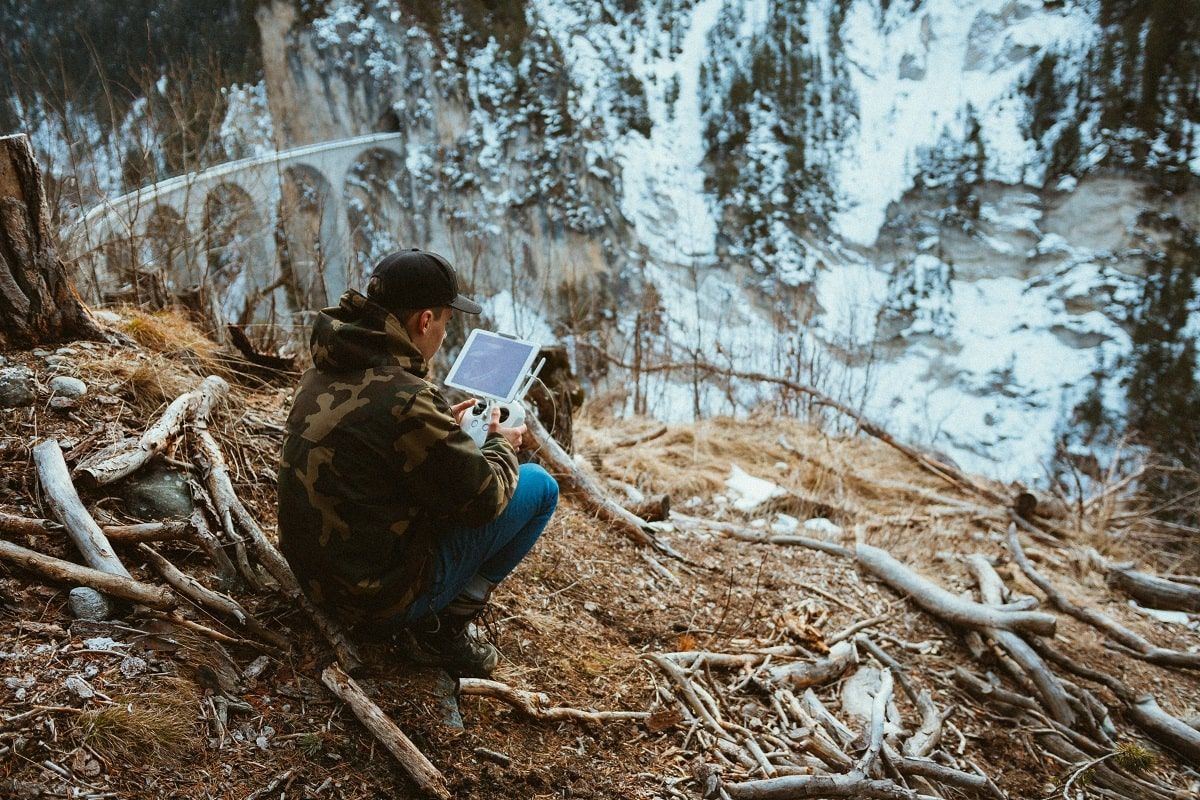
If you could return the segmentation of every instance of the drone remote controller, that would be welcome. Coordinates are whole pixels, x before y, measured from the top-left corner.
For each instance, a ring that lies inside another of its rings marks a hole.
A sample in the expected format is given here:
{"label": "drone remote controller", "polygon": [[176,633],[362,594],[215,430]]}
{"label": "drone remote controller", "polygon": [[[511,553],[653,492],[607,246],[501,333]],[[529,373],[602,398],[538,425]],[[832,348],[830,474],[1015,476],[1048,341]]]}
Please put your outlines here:
{"label": "drone remote controller", "polygon": [[462,426],[478,446],[482,447],[487,437],[493,408],[500,407],[500,426],[508,428],[518,427],[524,423],[525,417],[525,411],[519,400],[507,402],[490,399],[481,401],[477,400],[475,405],[469,409],[464,416]]}
{"label": "drone remote controller", "polygon": [[460,426],[480,448],[485,444],[494,410],[499,409],[499,425],[504,428],[516,428],[524,424],[527,414],[521,402],[546,363],[544,357],[533,366],[540,347],[534,342],[477,329],[472,331],[455,361],[445,382],[449,386],[476,398],[475,404],[462,415]]}

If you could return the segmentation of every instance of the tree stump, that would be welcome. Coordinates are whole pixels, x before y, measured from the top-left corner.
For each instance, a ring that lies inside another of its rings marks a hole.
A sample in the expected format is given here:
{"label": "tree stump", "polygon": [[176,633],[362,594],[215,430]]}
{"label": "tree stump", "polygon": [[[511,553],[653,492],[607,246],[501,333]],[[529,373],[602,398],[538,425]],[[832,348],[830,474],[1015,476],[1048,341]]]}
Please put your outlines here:
{"label": "tree stump", "polygon": [[48,208],[39,168],[27,135],[0,136],[0,346],[30,346],[37,343],[78,338],[103,339],[103,334],[84,306],[56,251],[50,229]]}

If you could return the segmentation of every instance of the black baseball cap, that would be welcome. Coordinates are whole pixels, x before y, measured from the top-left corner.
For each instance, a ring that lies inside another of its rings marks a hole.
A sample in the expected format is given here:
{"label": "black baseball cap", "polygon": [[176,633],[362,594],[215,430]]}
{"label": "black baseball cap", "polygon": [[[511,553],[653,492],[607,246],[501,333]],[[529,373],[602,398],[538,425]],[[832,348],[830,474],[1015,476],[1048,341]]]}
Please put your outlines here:
{"label": "black baseball cap", "polygon": [[380,260],[373,271],[367,287],[367,297],[387,309],[416,309],[448,306],[469,314],[480,314],[482,309],[480,305],[460,294],[455,270],[445,258],[437,254],[415,248],[391,253]]}

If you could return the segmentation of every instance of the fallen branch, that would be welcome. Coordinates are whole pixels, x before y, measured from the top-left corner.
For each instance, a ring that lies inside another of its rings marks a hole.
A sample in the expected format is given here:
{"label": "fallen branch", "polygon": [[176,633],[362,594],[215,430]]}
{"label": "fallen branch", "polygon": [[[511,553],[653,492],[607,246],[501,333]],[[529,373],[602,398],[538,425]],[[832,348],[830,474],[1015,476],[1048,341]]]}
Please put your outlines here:
{"label": "fallen branch", "polygon": [[111,542],[118,544],[136,544],[146,542],[155,542],[189,540],[190,536],[188,523],[181,521],[157,522],[124,525],[109,525],[101,526],[102,531]]}
{"label": "fallen branch", "polygon": [[612,499],[597,483],[578,468],[571,457],[549,434],[535,416],[531,414],[526,420],[529,434],[534,444],[533,451],[536,456],[559,483],[565,493],[571,494],[580,500],[599,517],[612,524],[623,534],[639,544],[651,546],[666,554],[682,559],[681,555],[657,538],[647,522],[629,511]]}
{"label": "fallen branch", "polygon": [[1069,600],[1050,583],[1032,564],[1022,549],[1015,524],[1010,526],[1008,532],[1008,547],[1014,559],[1027,578],[1038,587],[1059,610],[1098,629],[1120,644],[1125,646],[1137,658],[1160,665],[1196,669],[1200,669],[1200,653],[1188,653],[1157,647],[1140,635],[1120,624],[1106,615],[1093,609],[1079,606]]}
{"label": "fallen branch", "polygon": [[1071,673],[1105,686],[1126,706],[1136,726],[1153,740],[1185,757],[1190,764],[1200,763],[1200,732],[1179,719],[1163,711],[1153,696],[1147,693],[1137,693],[1122,681],[1107,673],[1082,665],[1074,659],[1060,653],[1046,642],[1035,642],[1034,646],[1040,654]]}
{"label": "fallen branch", "polygon": [[867,733],[867,748],[859,762],[858,768],[863,774],[870,775],[874,770],[883,746],[884,727],[886,719],[887,707],[892,699],[894,685],[891,670],[885,667],[880,673],[879,685],[873,698],[870,722]]}
{"label": "fallen branch", "polygon": [[919,605],[940,619],[953,624],[981,630],[992,628],[1033,633],[1046,636],[1054,635],[1057,619],[1051,614],[1027,611],[1004,611],[959,598],[915,572],[883,550],[864,544],[858,544],[855,553],[857,562],[897,592],[908,595]]}
{"label": "fallen branch", "polygon": [[16,515],[0,512],[0,533],[7,535],[35,536],[48,533],[58,524],[50,520],[27,518]]}
{"label": "fallen branch", "polygon": [[713,531],[746,541],[758,543],[805,547],[841,557],[852,558],[853,554],[851,550],[835,543],[796,535],[774,535],[767,532],[729,523],[687,515],[672,511],[669,518],[674,522],[707,528]]}
{"label": "fallen branch", "polygon": [[650,713],[642,711],[599,711],[551,706],[547,694],[517,689],[500,682],[476,678],[459,678],[459,695],[485,697],[506,703],[531,718],[543,721],[597,723],[616,721],[633,721],[642,722],[649,718]]}
{"label": "fallen branch", "polygon": [[289,600],[303,609],[332,646],[338,659],[348,672],[353,673],[362,668],[362,661],[341,624],[311,602],[301,589],[297,580],[283,556],[270,541],[236,494],[221,449],[207,428],[206,419],[208,410],[203,402],[198,405],[193,430],[199,448],[206,463],[207,487],[214,504],[231,537],[237,537],[235,526],[247,534],[255,554]]}
{"label": "fallen branch", "polygon": [[917,731],[907,738],[903,744],[904,756],[921,760],[937,749],[941,739],[945,721],[953,711],[953,706],[943,712],[937,708],[927,690],[916,691],[909,681],[904,669],[897,661],[867,636],[860,635],[855,638],[855,643],[866,650],[893,674],[905,693],[921,713],[921,723]]}
{"label": "fallen branch", "polygon": [[[1076,718],[1065,688],[1036,652],[1017,634],[1010,631],[992,629],[986,631],[1032,681],[1052,719],[1070,727],[1075,726]],[[980,594],[984,602],[991,606],[1000,606],[1004,604],[1002,580],[984,556],[976,554],[967,558],[968,566],[980,587]]]}
{"label": "fallen branch", "polygon": [[133,473],[157,454],[166,450],[182,431],[183,425],[200,402],[217,403],[227,395],[228,385],[221,377],[209,376],[196,388],[176,398],[168,407],[161,417],[155,422],[137,439],[130,438],[106,448],[76,468],[75,473],[96,486],[107,485]]}
{"label": "fallen branch", "polygon": [[53,439],[45,439],[33,448],[33,456],[39,480],[51,509],[89,565],[98,570],[127,578],[131,576],[115,553],[101,529],[85,508],[72,482],[59,443]]}
{"label": "fallen branch", "polygon": [[287,638],[278,633],[267,628],[254,616],[231,597],[209,589],[195,579],[179,570],[168,560],[148,545],[144,543],[139,545],[139,549],[163,577],[177,592],[203,607],[214,612],[232,617],[248,631],[280,651],[287,652],[291,645]]}
{"label": "fallen branch", "polygon": [[985,792],[998,799],[1002,800],[1005,796],[987,776],[963,772],[927,759],[903,756],[885,749],[890,764],[907,777],[916,776],[930,779],[948,785],[980,792]]}
{"label": "fallen branch", "polygon": [[661,425],[658,427],[617,441],[613,446],[621,448],[633,447],[653,440],[660,437],[666,433],[668,429],[666,425]]}
{"label": "fallen branch", "polygon": [[1114,568],[1108,572],[1108,579],[1144,605],[1153,608],[1175,610],[1196,613],[1200,613],[1200,587],[1192,586],[1134,570]]}
{"label": "fallen branch", "polygon": [[843,641],[834,645],[826,657],[814,662],[796,662],[771,668],[766,671],[767,679],[772,682],[785,684],[794,689],[801,689],[826,683],[836,679],[845,673],[848,668],[858,662],[857,651],[851,642]]}
{"label": "fallen branch", "polygon": [[451,794],[443,776],[402,731],[363,691],[356,682],[333,663],[322,672],[322,680],[332,693],[348,705],[354,714],[371,733],[383,744],[422,791],[442,800],[449,800]]}
{"label": "fallen branch", "polygon": [[853,772],[843,775],[819,776],[789,776],[725,785],[725,789],[734,800],[792,800],[796,798],[867,798],[871,800],[937,800],[929,796],[920,794],[913,790],[902,787],[892,781],[871,779],[859,772]]}
{"label": "fallen branch", "polygon": [[[249,364],[263,369],[268,377],[273,376],[295,374],[295,357],[290,358],[259,352],[248,338],[242,325],[227,324],[226,328],[230,336],[230,341],[239,351]],[[248,301],[250,307],[261,298],[263,291],[267,294],[272,290],[282,285],[282,278],[273,286],[264,288]]]}
{"label": "fallen branch", "polygon": [[1184,757],[1184,763],[1193,765],[1200,764],[1200,732],[1179,719],[1163,711],[1151,694],[1144,694],[1135,698],[1129,709],[1132,718],[1140,729],[1160,744],[1165,746]]}
{"label": "fallen branch", "polygon": [[106,594],[153,608],[170,609],[176,605],[176,598],[168,589],[139,582],[130,577],[111,574],[39,553],[0,539],[0,559],[13,563],[52,582],[87,586]]}

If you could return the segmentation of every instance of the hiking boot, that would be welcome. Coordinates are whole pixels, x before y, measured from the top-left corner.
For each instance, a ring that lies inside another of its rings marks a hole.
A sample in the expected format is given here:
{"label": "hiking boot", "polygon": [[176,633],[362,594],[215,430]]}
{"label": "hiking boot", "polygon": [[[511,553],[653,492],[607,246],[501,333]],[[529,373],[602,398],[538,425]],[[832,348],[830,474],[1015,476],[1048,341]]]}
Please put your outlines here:
{"label": "hiking boot", "polygon": [[443,612],[412,624],[405,630],[402,638],[407,656],[418,663],[433,666],[440,666],[457,677],[487,677],[493,672],[499,661],[499,651],[491,644],[478,637],[470,624],[473,617],[469,616],[450,615]]}

